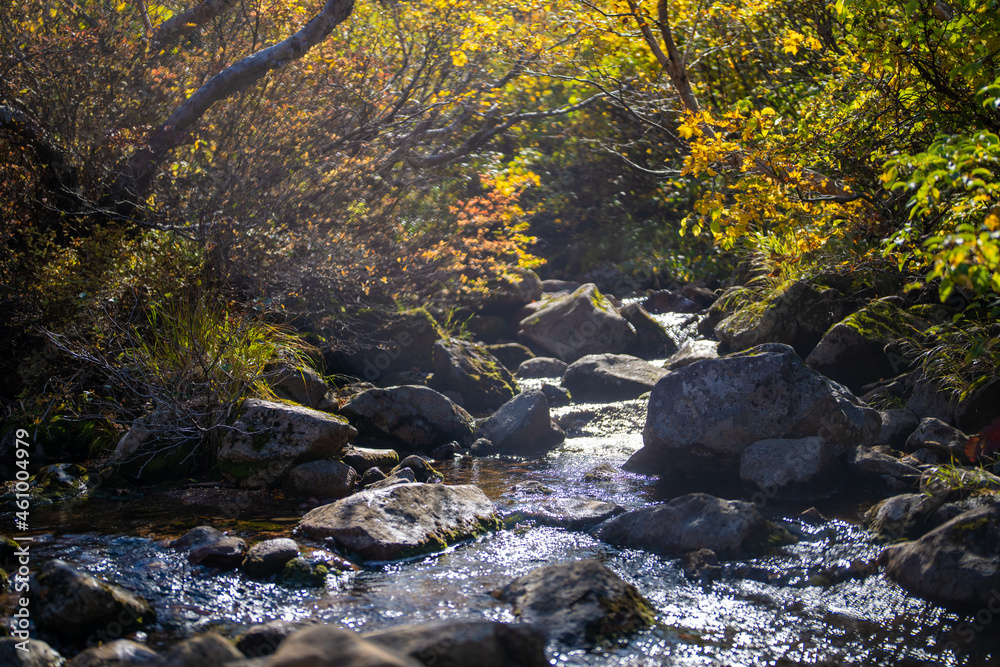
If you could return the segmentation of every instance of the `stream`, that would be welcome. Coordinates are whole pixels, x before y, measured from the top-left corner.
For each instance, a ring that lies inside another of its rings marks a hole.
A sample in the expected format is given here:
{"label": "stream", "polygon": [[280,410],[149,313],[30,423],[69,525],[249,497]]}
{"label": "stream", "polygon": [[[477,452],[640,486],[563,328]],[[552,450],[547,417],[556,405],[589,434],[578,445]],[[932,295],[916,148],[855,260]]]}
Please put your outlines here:
{"label": "stream", "polygon": [[[193,499],[209,491],[200,488],[127,500],[93,499],[34,508],[34,524],[43,527],[31,549],[35,558],[60,558],[140,593],[156,607],[160,622],[148,632],[148,642],[155,649],[209,628],[230,636],[251,625],[272,620],[317,619],[363,631],[434,620],[463,618],[514,621],[510,606],[493,598],[489,592],[541,565],[596,557],[640,590],[658,611],[658,625],[609,650],[590,653],[550,645],[550,657],[556,665],[939,665],[988,665],[1000,655],[996,629],[970,632],[972,620],[909,595],[877,572],[851,566],[875,560],[882,547],[857,525],[861,513],[874,499],[845,494],[816,506],[830,521],[815,523],[798,517],[809,506],[763,501],[760,510],[801,537],[799,542],[763,559],[725,563],[722,579],[704,584],[686,579],[678,560],[606,545],[585,532],[536,525],[519,517],[543,498],[582,497],[617,503],[628,509],[676,497],[691,490],[659,482],[659,478],[618,472],[609,479],[586,481],[585,474],[602,463],[619,468],[640,445],[646,407],[643,399],[598,405],[574,405],[551,411],[567,430],[566,444],[544,458],[528,461],[464,458],[435,464],[449,484],[475,484],[484,490],[507,519],[507,529],[426,557],[328,576],[325,588],[293,589],[189,565],[183,553],[164,547],[164,541],[204,523],[246,538],[248,543],[289,534],[305,509],[297,502],[262,496],[236,504]],[[748,497],[741,488],[701,489],[725,498]],[[551,495],[535,494],[524,482],[540,482]],[[304,551],[322,551],[322,545],[297,538]]]}

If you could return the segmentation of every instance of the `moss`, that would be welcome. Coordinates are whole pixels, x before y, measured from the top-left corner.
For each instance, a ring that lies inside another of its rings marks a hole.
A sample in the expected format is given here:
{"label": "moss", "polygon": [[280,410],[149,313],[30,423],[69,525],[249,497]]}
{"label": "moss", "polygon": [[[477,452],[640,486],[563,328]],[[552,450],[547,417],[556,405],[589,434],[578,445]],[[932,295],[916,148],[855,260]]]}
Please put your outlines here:
{"label": "moss", "polygon": [[744,544],[744,552],[748,555],[767,555],[782,547],[798,542],[798,538],[785,528],[770,521],[765,521],[763,527],[755,532]]}
{"label": "moss", "polygon": [[885,301],[873,301],[864,308],[849,316],[843,320],[842,324],[851,328],[867,339],[887,342],[901,338],[918,335],[920,331],[919,323],[915,317],[893,304]]}
{"label": "moss", "polygon": [[953,532],[966,533],[980,532],[987,528],[990,522],[988,516],[983,516],[975,519],[956,523],[952,528]]}
{"label": "moss", "polygon": [[655,611],[633,586],[629,585],[622,596],[614,598],[601,597],[598,602],[604,614],[599,621],[588,626],[585,631],[586,637],[598,647],[610,645],[636,631],[652,626],[655,622]]}
{"label": "moss", "polygon": [[297,588],[321,587],[325,585],[327,576],[331,570],[325,563],[311,561],[302,557],[296,557],[289,561],[285,566],[280,576],[280,581],[287,586]]}
{"label": "moss", "polygon": [[219,462],[219,470],[222,475],[227,478],[239,482],[245,480],[268,467],[269,462]]}

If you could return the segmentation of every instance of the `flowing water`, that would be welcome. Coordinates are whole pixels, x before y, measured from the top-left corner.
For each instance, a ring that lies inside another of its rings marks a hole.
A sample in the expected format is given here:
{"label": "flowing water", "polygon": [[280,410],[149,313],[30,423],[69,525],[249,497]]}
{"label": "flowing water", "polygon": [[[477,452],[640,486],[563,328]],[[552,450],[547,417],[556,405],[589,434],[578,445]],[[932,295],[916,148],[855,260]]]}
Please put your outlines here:
{"label": "flowing water", "polygon": [[[634,508],[690,491],[660,483],[653,477],[619,473],[604,481],[585,481],[585,473],[605,462],[617,468],[640,446],[645,400],[599,405],[577,405],[552,411],[569,429],[566,444],[543,459],[528,461],[465,458],[437,465],[448,482],[480,485],[509,520],[507,529],[424,558],[329,576],[325,587],[297,590],[189,565],[183,554],[161,545],[162,540],[206,522],[253,541],[290,533],[304,507],[258,494],[237,503],[214,500],[210,490],[194,489],[122,502],[107,499],[35,508],[33,519],[46,527],[33,548],[35,558],[61,558],[140,593],[156,606],[160,623],[148,633],[150,645],[161,646],[207,628],[234,635],[242,627],[274,619],[317,619],[361,630],[440,619],[466,618],[514,621],[509,605],[494,599],[489,592],[543,564],[596,557],[637,587],[658,610],[658,625],[611,649],[590,653],[550,645],[550,656],[558,665],[987,665],[1000,656],[995,630],[910,596],[876,572],[852,566],[875,559],[881,547],[855,524],[863,501],[845,498],[818,507],[832,520],[813,525],[796,517],[807,507],[768,502],[761,511],[799,535],[800,541],[769,557],[725,564],[722,579],[704,584],[686,580],[678,560],[608,546],[585,532],[540,526],[516,518],[541,498],[515,485],[540,481],[556,497],[588,497]],[[743,498],[742,488],[711,489],[723,497]],[[321,545],[300,541],[304,549],[322,553]]]}

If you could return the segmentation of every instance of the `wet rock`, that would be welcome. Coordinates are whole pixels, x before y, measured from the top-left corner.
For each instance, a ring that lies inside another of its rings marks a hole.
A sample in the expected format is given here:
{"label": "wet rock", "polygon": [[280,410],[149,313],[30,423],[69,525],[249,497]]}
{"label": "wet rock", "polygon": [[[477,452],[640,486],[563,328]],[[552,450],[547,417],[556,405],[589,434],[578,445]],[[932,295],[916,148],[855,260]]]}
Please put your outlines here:
{"label": "wet rock", "polygon": [[635,330],[618,312],[612,304],[599,292],[594,284],[587,283],[569,295],[551,299],[540,309],[520,321],[519,339],[530,346],[535,346],[564,361],[571,362],[587,354],[621,353],[635,337]]}
{"label": "wet rock", "polygon": [[203,525],[192,529],[179,538],[172,541],[167,545],[171,548],[189,550],[217,541],[223,538],[224,534],[211,526]]}
{"label": "wet rock", "polygon": [[413,470],[407,467],[403,467],[393,471],[391,475],[382,478],[373,482],[366,488],[371,490],[388,488],[396,485],[413,483],[417,482],[416,475]]}
{"label": "wet rock", "polygon": [[851,450],[848,456],[847,463],[849,470],[857,475],[876,476],[886,476],[911,483],[915,483],[921,475],[920,470],[904,462],[889,455],[875,451],[867,447],[859,446]]}
{"label": "wet rock", "polygon": [[814,499],[828,496],[835,490],[842,478],[843,463],[821,437],[812,436],[798,439],[771,439],[754,442],[743,451],[740,461],[740,476],[743,481],[758,489],[762,490],[770,497],[804,499]]}
{"label": "wet rock", "polygon": [[254,544],[247,552],[242,568],[243,572],[248,576],[254,578],[265,578],[281,572],[284,568],[287,562],[299,555],[299,547],[294,540],[287,538],[274,538]]}
{"label": "wet rock", "polygon": [[91,634],[102,632],[113,626],[126,631],[154,622],[156,617],[152,607],[144,599],[125,589],[78,570],[62,560],[54,559],[44,563],[34,576],[35,580],[31,587],[33,618],[39,629],[70,641],[86,639]]}
{"label": "wet rock", "polygon": [[584,356],[570,365],[563,376],[562,385],[570,391],[576,401],[609,402],[634,399],[651,390],[661,378],[667,375],[668,371],[638,358],[625,355],[600,354]]}
{"label": "wet rock", "polygon": [[552,421],[546,396],[540,391],[532,390],[520,394],[500,408],[496,413],[481,424],[476,434],[476,438],[486,438],[493,444],[495,454],[511,456],[532,456],[541,455],[551,450],[564,440],[564,434]]}
{"label": "wet rock", "polygon": [[918,427],[906,440],[905,447],[906,451],[915,451],[919,449],[928,448],[938,451],[967,465],[969,460],[965,452],[965,447],[969,439],[968,435],[939,419],[933,417],[921,419]]}
{"label": "wet rock", "polygon": [[753,504],[743,501],[722,499],[702,493],[695,493],[675,498],[669,502],[656,504],[630,511],[612,519],[598,529],[596,534],[600,539],[618,546],[641,549],[661,554],[676,556],[701,549],[709,549],[723,556],[736,556],[760,548],[774,532],[774,528],[762,517]]}
{"label": "wet rock", "polygon": [[806,365],[859,393],[864,386],[882,379],[893,377],[906,370],[910,364],[895,347],[900,339],[918,337],[929,324],[920,321],[898,306],[888,300],[878,300],[870,303],[860,310],[850,315],[830,328],[805,360]]}
{"label": "wet rock", "polygon": [[1000,503],[963,513],[926,534],[918,540],[888,547],[880,555],[879,562],[885,569],[885,575],[911,593],[939,604],[964,610],[976,610],[1000,603]]}
{"label": "wet rock", "polygon": [[570,646],[589,648],[611,643],[652,624],[656,612],[635,588],[595,559],[569,563],[544,566],[516,579],[494,594],[501,599],[514,605],[514,615],[544,632],[551,638]]}
{"label": "wet rock", "polygon": [[598,524],[624,512],[624,508],[616,504],[583,498],[551,498],[531,508],[520,511],[516,513],[519,520],[530,520],[542,525],[566,528],[572,530],[582,530]]}
{"label": "wet rock", "polygon": [[569,365],[562,360],[550,357],[535,357],[524,362],[518,366],[515,375],[519,378],[535,378],[562,377]]}
{"label": "wet rock", "polygon": [[7,667],[61,667],[64,663],[64,658],[44,641],[33,639],[27,640],[26,650],[21,650],[18,646],[22,640],[10,637],[2,637],[0,641],[0,665]]}
{"label": "wet rock", "polygon": [[290,469],[285,475],[282,482],[282,488],[294,495],[324,499],[336,499],[344,497],[353,492],[358,475],[354,468],[344,463],[327,459],[323,459],[298,465]]}
{"label": "wet rock", "polygon": [[887,445],[895,449],[902,449],[908,438],[919,427],[920,422],[915,413],[907,408],[898,408],[878,412],[882,421],[882,425],[879,435],[875,441],[874,445]]}
{"label": "wet rock", "polygon": [[513,397],[518,391],[516,383],[508,370],[483,346],[460,340],[453,339],[449,341],[437,341],[434,348],[434,374],[432,386],[440,391],[455,391],[463,395],[466,409],[477,414],[491,412]]}
{"label": "wet rock", "polygon": [[609,463],[602,463],[585,473],[583,480],[589,482],[604,482],[611,481],[621,476],[621,472]]}
{"label": "wet rock", "polygon": [[441,667],[546,667],[550,664],[545,654],[546,637],[530,626],[489,621],[467,620],[449,620],[415,625],[406,625],[363,634],[363,639],[383,646],[398,653],[410,656],[428,666]]}
{"label": "wet rock", "polygon": [[367,470],[359,481],[359,487],[363,489],[368,488],[377,483],[387,479],[387,475],[378,468],[373,467]]}
{"label": "wet rock", "polygon": [[832,289],[822,290],[804,281],[798,281],[789,286],[786,291],[771,300],[757,316],[759,306],[754,305],[738,310],[717,325],[714,332],[717,339],[730,351],[740,351],[766,343],[780,343],[790,345],[803,359],[812,351],[831,325],[844,319],[853,309],[853,305],[838,292]]}
{"label": "wet rock", "polygon": [[241,660],[245,657],[233,644],[214,632],[209,632],[188,639],[174,646],[162,654],[156,663],[156,667],[221,667],[227,663]]}
{"label": "wet rock", "polygon": [[539,389],[545,396],[550,407],[563,407],[569,405],[572,401],[572,397],[569,391],[564,388],[546,383]]}
{"label": "wet rock", "polygon": [[399,463],[400,457],[396,451],[391,449],[375,449],[349,446],[341,458],[341,461],[355,469],[360,476],[372,467],[391,469]]}
{"label": "wet rock", "polygon": [[787,345],[765,345],[740,354],[714,360],[708,360],[670,372],[657,383],[651,394],[643,435],[644,446],[626,464],[626,470],[646,473],[703,475],[738,474],[740,457],[747,446],[757,441],[776,438],[793,439],[818,436],[829,446],[834,456],[843,456],[850,446],[872,443],[881,424],[878,413],[864,404],[845,388],[808,369]]}
{"label": "wet rock", "polygon": [[680,293],[664,289],[657,291],[648,291],[646,298],[642,301],[642,306],[651,313],[694,313],[702,310],[702,306]]}
{"label": "wet rock", "polygon": [[470,455],[480,457],[490,456],[496,454],[496,448],[490,439],[479,437],[470,446]]}
{"label": "wet rock", "polygon": [[709,308],[718,300],[716,293],[709,288],[689,283],[681,287],[680,292],[681,295],[698,304],[699,307],[703,309]]}
{"label": "wet rock", "polygon": [[336,409],[337,402],[332,392],[321,375],[314,369],[307,367],[292,367],[286,366],[270,371],[267,375],[267,382],[279,397],[288,399],[307,407],[323,411]]}
{"label": "wet rock", "polygon": [[520,483],[512,487],[511,491],[515,493],[533,495],[551,495],[555,491],[551,488],[546,486],[540,482],[534,480]]}
{"label": "wet rock", "polygon": [[430,453],[430,459],[437,461],[446,461],[454,459],[462,450],[461,445],[457,442],[453,441],[453,442],[443,444],[433,449]]}
{"label": "wet rock", "polygon": [[703,582],[715,580],[722,576],[723,569],[719,565],[718,555],[710,549],[700,549],[685,554],[682,559],[682,565],[685,576],[689,579]]}
{"label": "wet rock", "polygon": [[50,504],[85,497],[96,485],[92,481],[86,469],[80,465],[67,463],[61,463],[44,466],[32,478],[30,484],[30,493],[33,504],[38,505]]}
{"label": "wet rock", "polygon": [[636,336],[633,342],[626,348],[625,353],[645,359],[668,357],[678,351],[678,346],[671,335],[663,325],[653,317],[639,303],[629,303],[619,309],[620,314],[632,325],[636,332]]}
{"label": "wet rock", "polygon": [[449,545],[501,527],[493,505],[481,490],[471,485],[457,486],[411,483],[396,485],[382,489],[367,489],[331,504],[314,509],[304,516],[296,530],[311,538],[319,540],[329,538],[340,551],[364,561],[387,561],[408,558],[443,549]]}
{"label": "wet rock", "polygon": [[253,658],[269,656],[275,653],[283,641],[291,635],[310,626],[311,624],[301,622],[283,621],[279,620],[253,626],[248,629],[237,637],[235,643],[236,648],[246,657]]}
{"label": "wet rock", "polygon": [[385,389],[370,389],[354,397],[341,409],[341,413],[359,424],[362,429],[380,435],[395,438],[405,449],[422,451],[429,447],[456,440],[463,442],[470,440],[475,428],[475,421],[471,415],[442,394],[428,387],[407,385]]}
{"label": "wet rock", "polygon": [[215,541],[205,544],[194,549],[188,554],[188,561],[193,565],[200,565],[225,570],[236,569],[243,561],[247,551],[246,542],[241,538],[230,536],[225,536]]}
{"label": "wet rock", "polygon": [[[141,644],[127,639],[118,639],[102,645],[90,648],[80,653],[69,662],[66,667],[129,667],[143,665],[154,666],[159,657],[156,652]],[[9,663],[2,660],[0,655],[0,664],[6,665],[10,664],[17,665],[18,663]]]}
{"label": "wet rock", "polygon": [[357,435],[357,431],[341,417],[299,406],[256,399],[248,399],[244,402],[241,414],[225,437],[219,449],[217,458],[220,472],[228,480],[239,483],[243,488],[260,488],[272,484],[297,463],[324,458],[336,458],[342,454],[345,445]]}
{"label": "wet rock", "polygon": [[718,350],[718,341],[700,340],[693,340],[688,342],[667,360],[665,368],[669,370],[675,370],[706,359],[716,359],[719,357]]}
{"label": "wet rock", "polygon": [[327,625],[319,625],[299,631],[286,639],[267,663],[268,667],[420,667],[422,663],[372,642],[366,641],[354,632]]}
{"label": "wet rock", "polygon": [[524,362],[535,356],[530,349],[523,345],[516,343],[500,343],[502,344],[487,345],[487,350],[504,365],[504,367],[513,372]]}
{"label": "wet rock", "polygon": [[299,556],[288,561],[281,572],[280,581],[283,585],[293,588],[304,588],[325,587],[327,577],[331,570],[326,563]]}
{"label": "wet rock", "polygon": [[928,531],[932,526],[928,525],[929,516],[942,504],[940,499],[924,494],[909,493],[894,496],[881,501],[867,511],[863,520],[865,526],[880,538],[889,541],[896,541],[916,538]]}
{"label": "wet rock", "polygon": [[427,460],[415,455],[410,455],[403,459],[398,466],[391,471],[390,476],[398,474],[405,469],[409,469],[413,474],[415,481],[424,483],[428,482],[441,481],[443,478],[440,472],[433,468]]}

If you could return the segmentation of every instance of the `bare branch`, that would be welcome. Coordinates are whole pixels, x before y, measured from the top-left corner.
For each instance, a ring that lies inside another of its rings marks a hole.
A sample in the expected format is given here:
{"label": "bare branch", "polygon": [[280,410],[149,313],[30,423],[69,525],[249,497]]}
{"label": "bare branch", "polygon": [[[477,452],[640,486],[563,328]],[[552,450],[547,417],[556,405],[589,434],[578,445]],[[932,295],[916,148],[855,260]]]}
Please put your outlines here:
{"label": "bare branch", "polygon": [[[161,51],[181,37],[204,25],[224,12],[229,10],[236,2],[236,0],[204,0],[196,6],[172,17],[162,23],[152,32],[151,47],[154,53]],[[147,29],[152,30],[148,23],[148,17],[143,10],[143,16],[146,16]],[[143,1],[140,8],[145,11],[145,5]]]}

